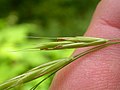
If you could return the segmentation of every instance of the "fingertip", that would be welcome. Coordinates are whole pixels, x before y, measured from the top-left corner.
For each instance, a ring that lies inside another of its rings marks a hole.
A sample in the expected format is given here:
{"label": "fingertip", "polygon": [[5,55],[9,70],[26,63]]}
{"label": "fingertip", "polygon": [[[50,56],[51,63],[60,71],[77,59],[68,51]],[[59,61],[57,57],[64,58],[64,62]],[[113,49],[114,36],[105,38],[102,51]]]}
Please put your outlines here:
{"label": "fingertip", "polygon": [[90,25],[86,33],[85,32],[85,36],[88,36],[99,37],[111,39],[114,38],[119,38],[120,36],[120,9],[119,11],[120,7],[120,0],[102,0],[98,5],[94,14]]}

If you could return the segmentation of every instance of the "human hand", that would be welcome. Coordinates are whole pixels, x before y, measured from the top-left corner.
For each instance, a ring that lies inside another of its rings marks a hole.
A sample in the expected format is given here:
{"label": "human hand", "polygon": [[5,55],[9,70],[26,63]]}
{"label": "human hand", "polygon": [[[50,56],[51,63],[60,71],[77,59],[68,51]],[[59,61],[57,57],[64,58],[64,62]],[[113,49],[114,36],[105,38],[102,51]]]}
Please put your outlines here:
{"label": "human hand", "polygon": [[[119,44],[117,45],[113,45],[95,52],[94,52],[82,57],[79,59],[68,65],[59,71],[57,73],[54,79],[50,88],[50,90],[120,90],[120,50],[120,46]],[[105,38],[109,39],[118,38],[120,37],[120,0],[102,0],[98,5],[90,25],[85,35],[86,36],[98,37]],[[86,50],[84,49],[78,49],[73,53],[76,54],[82,50]]]}

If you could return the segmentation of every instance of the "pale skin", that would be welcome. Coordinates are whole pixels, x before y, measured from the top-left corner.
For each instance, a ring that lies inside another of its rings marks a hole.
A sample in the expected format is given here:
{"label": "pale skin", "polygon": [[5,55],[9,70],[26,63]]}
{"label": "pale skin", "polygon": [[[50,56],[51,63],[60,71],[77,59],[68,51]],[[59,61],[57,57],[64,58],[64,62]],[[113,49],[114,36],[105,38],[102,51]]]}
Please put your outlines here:
{"label": "pale skin", "polygon": [[[50,87],[50,90],[120,90],[120,44],[116,44],[118,45],[113,45],[97,51],[89,54],[89,55],[84,56],[70,64],[65,67],[59,71],[57,73],[54,78]],[[120,38],[120,0],[101,0],[99,3],[93,16],[93,18],[89,27],[86,33],[85,32],[85,36],[100,37],[110,39],[116,38]],[[73,53],[76,54],[86,49],[78,49]]]}

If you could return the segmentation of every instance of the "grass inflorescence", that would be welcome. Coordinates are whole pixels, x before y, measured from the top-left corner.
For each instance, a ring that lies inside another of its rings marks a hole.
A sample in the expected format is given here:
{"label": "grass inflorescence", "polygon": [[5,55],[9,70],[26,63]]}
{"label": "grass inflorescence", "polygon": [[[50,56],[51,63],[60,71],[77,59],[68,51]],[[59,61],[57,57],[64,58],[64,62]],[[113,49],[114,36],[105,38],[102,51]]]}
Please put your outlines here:
{"label": "grass inflorescence", "polygon": [[120,44],[120,39],[112,40],[105,39],[101,38],[88,37],[84,37],[80,36],[82,37],[63,37],[57,38],[57,41],[48,43],[41,44],[40,46],[34,48],[37,49],[35,48],[42,50],[57,50],[62,49],[79,48],[93,46],[95,46],[85,51],[81,52],[78,54],[77,55],[66,58],[61,59],[52,61],[53,62],[49,62],[38,66],[34,68],[23,74],[13,78],[1,84],[0,85],[0,90],[5,90],[15,87],[15,86],[23,84],[31,81],[35,79],[43,76],[47,74],[48,74],[48,77],[47,77],[41,81],[35,86],[32,88],[31,89],[31,90],[35,90],[39,84],[41,84],[44,80],[48,78],[56,72],[61,69],[65,66],[81,57],[92,52],[106,47],[110,45],[116,44]]}

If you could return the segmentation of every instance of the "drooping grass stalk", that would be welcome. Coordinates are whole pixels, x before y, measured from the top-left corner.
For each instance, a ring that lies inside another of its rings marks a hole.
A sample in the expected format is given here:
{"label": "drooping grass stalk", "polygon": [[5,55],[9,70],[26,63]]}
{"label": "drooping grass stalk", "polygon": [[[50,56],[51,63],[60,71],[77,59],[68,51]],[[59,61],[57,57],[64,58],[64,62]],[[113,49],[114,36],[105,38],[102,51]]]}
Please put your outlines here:
{"label": "drooping grass stalk", "polygon": [[[36,67],[29,71],[12,79],[9,80],[2,84],[0,84],[0,90],[6,90],[14,87],[18,85],[25,84],[23,83],[29,82],[44,75],[53,73],[59,70],[70,63],[79,58],[94,51],[98,50],[113,44],[118,44],[120,43],[119,39],[118,41],[102,39],[98,38],[93,38],[93,40],[89,40],[90,38],[88,39],[82,40],[80,41],[79,39],[80,44],[79,42],[80,47],[94,46],[97,45],[97,46],[82,52],[74,56],[71,56],[71,57],[58,60],[57,60],[50,62],[49,62],[45,64],[39,65],[41,66]],[[63,40],[63,38],[62,39],[58,39],[61,40],[62,40],[62,41],[60,41],[60,43],[58,42],[57,44],[56,42],[52,43],[52,46],[49,42],[49,46],[48,44],[43,44],[45,45],[44,47],[44,49],[42,45],[42,49],[44,50],[47,50],[56,49],[54,48],[58,49],[62,47],[58,47],[61,46],[63,47],[65,44],[69,44],[68,45],[70,48],[74,47],[72,48],[76,48],[76,43],[78,43],[78,41],[73,41],[73,38],[72,40],[70,39],[71,40],[66,39],[69,41],[64,40],[64,43]],[[72,47],[70,46],[69,45],[70,44],[72,44],[70,43],[75,44]],[[82,46],[81,44],[82,42]],[[83,44],[84,42],[84,46]],[[77,46],[78,48],[78,45]]]}

